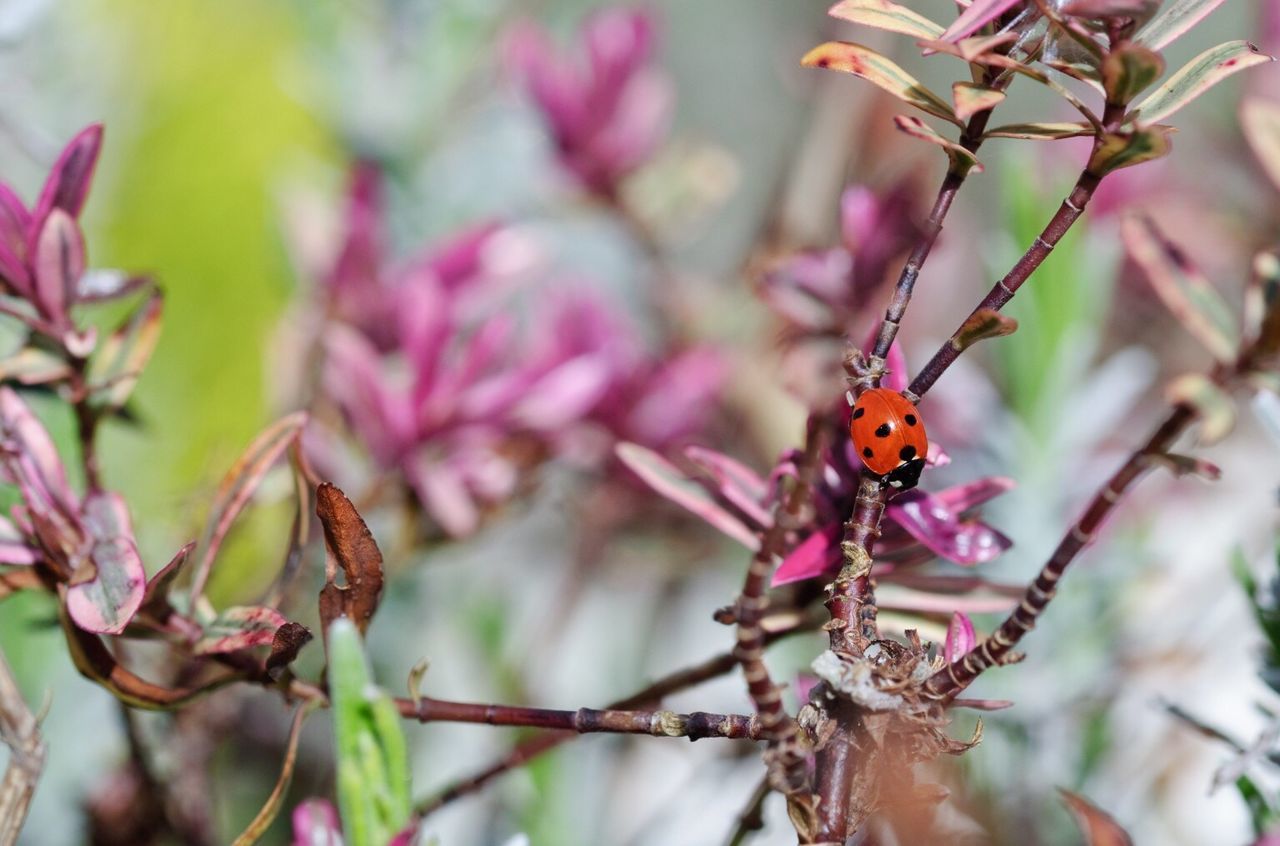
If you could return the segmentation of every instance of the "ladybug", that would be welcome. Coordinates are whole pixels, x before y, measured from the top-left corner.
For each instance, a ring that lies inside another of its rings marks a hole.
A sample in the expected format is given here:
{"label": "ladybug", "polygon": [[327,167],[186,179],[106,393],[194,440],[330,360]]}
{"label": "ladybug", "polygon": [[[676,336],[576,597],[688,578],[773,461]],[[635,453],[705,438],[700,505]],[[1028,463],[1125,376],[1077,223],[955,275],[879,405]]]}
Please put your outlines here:
{"label": "ladybug", "polygon": [[854,404],[850,425],[850,433],[857,452],[863,463],[873,472],[880,475],[882,485],[899,490],[914,488],[919,479],[928,449],[928,442],[923,423],[915,406],[897,392],[882,387],[865,391]]}

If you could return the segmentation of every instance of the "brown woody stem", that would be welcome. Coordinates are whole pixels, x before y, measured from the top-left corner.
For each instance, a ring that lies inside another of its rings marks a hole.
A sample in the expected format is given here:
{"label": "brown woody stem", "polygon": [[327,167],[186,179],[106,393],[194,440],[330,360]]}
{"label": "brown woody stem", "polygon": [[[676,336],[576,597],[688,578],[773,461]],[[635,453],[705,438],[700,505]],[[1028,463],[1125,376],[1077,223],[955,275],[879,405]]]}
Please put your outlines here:
{"label": "brown woody stem", "polygon": [[1020,603],[996,631],[966,655],[939,671],[928,680],[924,691],[936,699],[952,698],[962,691],[987,669],[1007,662],[1013,648],[1035,625],[1037,620],[1055,594],[1057,585],[1067,568],[1092,540],[1103,522],[1133,485],[1157,463],[1151,460],[1169,452],[1178,437],[1199,417],[1190,406],[1177,405],[1157,428],[1143,447],[1135,451],[1095,495],[1082,515],[1062,539],[1050,558],[1027,588]]}
{"label": "brown woody stem", "polygon": [[[516,745],[509,753],[483,769],[454,783],[436,795],[415,805],[415,815],[421,818],[458,799],[476,792],[498,777],[523,765],[534,758],[576,738],[574,733],[557,732],[540,734]],[[657,704],[666,697],[728,673],[738,664],[732,652],[726,652],[664,677],[631,695],[610,703],[609,707],[615,709],[636,709]],[[770,643],[781,638],[815,629],[819,623],[816,619],[790,614],[779,614],[778,619],[782,621],[779,625],[769,625],[772,617],[763,621],[766,641]]]}
{"label": "brown woody stem", "polygon": [[773,525],[761,536],[759,549],[749,565],[743,588],[736,604],[737,641],[732,654],[742,668],[749,694],[760,720],[762,734],[777,753],[772,760],[776,765],[775,787],[789,794],[805,790],[808,778],[805,760],[806,755],[795,720],[786,711],[781,698],[781,688],[773,682],[764,658],[766,634],[761,622],[769,603],[766,593],[775,562],[784,550],[789,533],[804,523],[804,512],[808,504],[826,440],[819,415],[811,415],[808,421],[804,451],[798,463],[794,486],[775,508]]}
{"label": "brown woody stem", "polygon": [[747,739],[754,740],[762,737],[762,725],[756,717],[743,715],[728,715],[699,712],[680,714],[664,710],[648,711],[581,708],[575,711],[450,701],[427,698],[417,700],[397,699],[396,704],[402,716],[424,722],[459,722],[571,731],[581,734],[598,733],[642,734],[667,737]]}

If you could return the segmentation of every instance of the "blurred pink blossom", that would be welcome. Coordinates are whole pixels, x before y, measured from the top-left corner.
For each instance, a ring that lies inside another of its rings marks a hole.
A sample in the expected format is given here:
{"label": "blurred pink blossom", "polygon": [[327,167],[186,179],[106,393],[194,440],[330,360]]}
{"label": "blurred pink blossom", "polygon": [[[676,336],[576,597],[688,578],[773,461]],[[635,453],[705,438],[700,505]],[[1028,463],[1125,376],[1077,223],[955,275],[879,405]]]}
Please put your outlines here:
{"label": "blurred pink blossom", "polygon": [[791,336],[843,336],[853,329],[854,322],[866,313],[872,296],[884,281],[894,261],[909,249],[919,235],[914,194],[909,182],[900,182],[881,194],[862,186],[852,186],[841,197],[841,246],[830,249],[801,251],[785,258],[763,276],[760,293],[766,304],[787,322]]}
{"label": "blurred pink blossom", "polygon": [[353,177],[346,242],[323,286],[331,321],[324,333],[323,391],[343,413],[355,434],[382,468],[399,471],[427,511],[447,533],[461,537],[477,528],[485,511],[515,495],[526,472],[549,457],[564,456],[593,466],[610,456],[613,440],[624,437],[661,450],[702,430],[714,408],[724,374],[720,358],[704,347],[650,353],[633,324],[607,302],[582,286],[560,286],[519,298],[489,260],[507,236],[506,227],[496,223],[470,228],[397,268],[384,257],[376,173],[360,168]]}
{"label": "blurred pink blossom", "polygon": [[614,197],[621,180],[649,159],[667,136],[673,104],[673,89],[666,77],[651,65],[655,37],[653,20],[646,12],[615,7],[594,12],[583,22],[574,54],[557,48],[546,31],[528,20],[515,25],[507,37],[507,55],[514,74],[540,110],[551,132],[560,162],[587,190],[605,197]]}

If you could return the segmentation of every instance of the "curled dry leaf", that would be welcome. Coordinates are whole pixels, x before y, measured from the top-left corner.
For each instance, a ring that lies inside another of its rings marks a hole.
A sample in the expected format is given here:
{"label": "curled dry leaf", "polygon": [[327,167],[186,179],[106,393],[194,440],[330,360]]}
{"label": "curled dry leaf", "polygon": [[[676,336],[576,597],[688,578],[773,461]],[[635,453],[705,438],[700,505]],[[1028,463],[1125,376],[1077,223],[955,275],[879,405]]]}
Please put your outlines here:
{"label": "curled dry leaf", "polygon": [[1064,802],[1072,812],[1085,836],[1087,846],[1132,846],[1132,840],[1128,834],[1111,816],[1094,805],[1082,796],[1060,788]]}
{"label": "curled dry leaf", "polygon": [[1018,328],[1017,320],[991,308],[980,309],[967,319],[950,342],[957,352],[961,352],[981,340],[1010,335]]}
{"label": "curled dry leaf", "polygon": [[334,567],[327,567],[327,581],[320,594],[320,615],[323,628],[326,632],[333,621],[345,616],[354,623],[361,634],[365,632],[378,606],[383,584],[382,555],[369,529],[349,499],[334,485],[322,482],[317,491],[316,513],[322,525],[327,551],[345,575],[346,585],[340,586],[334,582]]}
{"label": "curled dry leaf", "polygon": [[265,665],[269,675],[275,678],[286,667],[295,660],[301,649],[314,638],[312,634],[304,625],[290,621],[279,627],[274,634],[271,643],[271,650]]}

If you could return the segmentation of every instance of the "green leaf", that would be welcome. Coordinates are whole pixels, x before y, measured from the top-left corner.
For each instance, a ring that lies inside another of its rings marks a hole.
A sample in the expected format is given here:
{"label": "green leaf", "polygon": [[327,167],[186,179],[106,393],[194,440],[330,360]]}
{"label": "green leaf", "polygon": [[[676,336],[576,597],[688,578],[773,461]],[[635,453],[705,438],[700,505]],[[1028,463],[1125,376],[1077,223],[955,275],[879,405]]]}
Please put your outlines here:
{"label": "green leaf", "polygon": [[1235,409],[1230,397],[1210,379],[1202,374],[1195,373],[1184,375],[1173,380],[1166,389],[1166,397],[1170,402],[1188,406],[1195,410],[1201,422],[1199,439],[1202,444],[1209,445],[1218,442],[1234,428],[1236,418]]}
{"label": "green leaf", "polygon": [[1124,44],[1105,57],[1102,66],[1103,85],[1111,103],[1128,104],[1140,93],[1156,81],[1163,74],[1165,66],[1162,57],[1149,49],[1133,44]]}
{"label": "green leaf", "polygon": [[1103,176],[1116,170],[1137,165],[1163,157],[1171,151],[1171,142],[1169,138],[1172,128],[1164,125],[1146,128],[1104,133],[1088,164],[1088,169],[1097,176]]}
{"label": "green leaf", "polygon": [[924,39],[936,39],[943,33],[944,28],[910,9],[887,0],[842,0],[829,9],[830,16],[854,23]]}
{"label": "green leaf", "polygon": [[406,827],[410,819],[409,773],[406,746],[397,710],[389,696],[373,684],[361,638],[354,624],[346,618],[338,618],[328,629],[330,695],[333,714],[340,814],[348,846],[384,846]]}
{"label": "green leaf", "polygon": [[973,153],[960,145],[942,136],[918,118],[902,115],[894,116],[895,126],[901,131],[911,136],[942,147],[947,154],[951,163],[951,168],[962,175],[971,171],[980,173],[985,169]]}
{"label": "green leaf", "polygon": [[1246,99],[1241,108],[1241,123],[1244,136],[1257,159],[1275,186],[1280,189],[1280,104],[1257,97]]}
{"label": "green leaf", "polygon": [[1254,45],[1245,41],[1231,41],[1206,50],[1181,68],[1136,107],[1134,114],[1145,125],[1158,124],[1184,107],[1219,82],[1240,71],[1259,64],[1274,61],[1274,57],[1264,54]]}
{"label": "green leaf", "polygon": [[828,68],[852,74],[871,82],[904,102],[930,114],[962,126],[963,122],[956,117],[949,104],[889,59],[869,48],[849,42],[828,42],[813,49],[802,58],[801,65],[808,67]]}
{"label": "green leaf", "polygon": [[1134,41],[1157,50],[1161,49],[1182,35],[1225,1],[1223,0],[1167,0],[1161,11],[1136,33]]}
{"label": "green leaf", "polygon": [[163,307],[163,297],[159,291],[155,291],[135,309],[125,321],[102,343],[90,362],[88,376],[95,406],[108,413],[124,407],[128,400],[155,348],[160,335]]}
{"label": "green leaf", "polygon": [[1009,138],[1029,140],[1055,140],[1094,135],[1094,129],[1086,122],[1034,122],[1002,125],[988,130],[984,133],[984,138]]}
{"label": "green leaf", "polygon": [[1133,215],[1125,218],[1121,224],[1121,237],[1129,254],[1142,270],[1157,294],[1182,325],[1220,362],[1227,363],[1235,360],[1239,350],[1240,339],[1229,308],[1204,275],[1178,247],[1163,236],[1149,218]]}
{"label": "green leaf", "polygon": [[962,120],[966,120],[976,113],[989,110],[1005,100],[1006,95],[1003,91],[979,84],[967,82],[955,82],[952,87],[955,116]]}
{"label": "green leaf", "polygon": [[1273,828],[1280,820],[1275,804],[1247,775],[1241,775],[1236,779],[1235,786],[1248,807],[1255,835],[1261,837]]}

